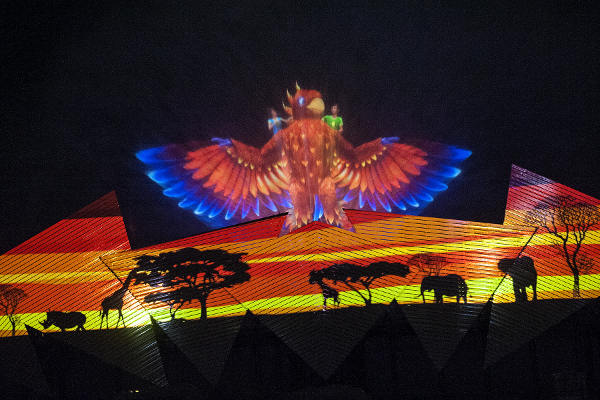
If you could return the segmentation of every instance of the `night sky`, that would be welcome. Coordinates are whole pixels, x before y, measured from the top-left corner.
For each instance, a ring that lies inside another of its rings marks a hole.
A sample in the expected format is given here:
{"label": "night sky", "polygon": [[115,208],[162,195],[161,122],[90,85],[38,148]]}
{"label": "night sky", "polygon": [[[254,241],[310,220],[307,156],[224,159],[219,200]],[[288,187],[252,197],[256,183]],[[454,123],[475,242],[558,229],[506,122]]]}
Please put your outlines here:
{"label": "night sky", "polygon": [[473,155],[463,165],[463,173],[422,213],[429,216],[502,223],[511,163],[516,164],[596,197],[600,197],[600,151],[598,138],[600,121],[598,14],[591,6],[528,8],[489,7],[463,8],[445,4],[416,2],[387,8],[320,2],[313,7],[254,1],[251,6],[213,5],[191,2],[166,2],[124,7],[124,3],[48,2],[3,4],[2,55],[2,163],[1,252],[8,250],[113,189],[117,192],[133,246],[137,247],[199,233],[207,229],[188,212],[181,210],[146,175],[134,152],[157,145],[207,139],[213,136],[230,137],[261,147],[271,136],[266,127],[267,107],[280,107],[286,89],[292,90],[296,80],[303,87],[322,91],[326,105],[339,102],[345,126],[344,136],[355,145],[383,136],[433,140],[473,150]]}

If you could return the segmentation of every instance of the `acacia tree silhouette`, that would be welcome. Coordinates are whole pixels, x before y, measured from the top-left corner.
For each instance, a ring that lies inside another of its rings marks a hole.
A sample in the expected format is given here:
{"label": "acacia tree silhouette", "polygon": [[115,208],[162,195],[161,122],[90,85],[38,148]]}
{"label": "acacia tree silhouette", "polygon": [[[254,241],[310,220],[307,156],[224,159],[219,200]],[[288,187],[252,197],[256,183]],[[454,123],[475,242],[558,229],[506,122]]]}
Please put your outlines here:
{"label": "acacia tree silhouette", "polygon": [[12,336],[15,336],[16,328],[16,324],[19,322],[20,318],[14,315],[19,304],[27,295],[24,290],[20,289],[8,284],[0,284],[0,309],[2,310],[3,314],[7,316],[12,327]]}
{"label": "acacia tree silhouette", "polygon": [[205,320],[207,316],[207,300],[210,294],[216,290],[233,286],[248,281],[251,276],[247,273],[249,266],[240,259],[246,253],[230,253],[222,249],[206,250],[200,250],[193,248],[185,248],[176,251],[161,253],[155,256],[149,255],[144,255],[137,258],[137,267],[135,268],[134,285],[145,284],[155,287],[167,288],[167,290],[147,295],[144,299],[145,302],[163,302],[169,305],[170,318],[175,319],[177,311],[186,303],[190,303],[194,300],[198,300],[201,305],[201,319]]}
{"label": "acacia tree silhouette", "polygon": [[429,276],[438,276],[443,268],[447,263],[447,259],[443,256],[438,254],[424,253],[418,253],[409,258],[408,263],[409,265],[413,265],[417,267],[419,271],[426,273]]}
{"label": "acacia tree silhouette", "polygon": [[528,225],[541,228],[558,239],[558,244],[574,278],[573,297],[580,298],[579,281],[580,272],[590,269],[590,260],[584,256],[580,260],[579,255],[582,244],[586,238],[587,233],[592,226],[600,222],[600,212],[597,206],[582,202],[571,196],[560,196],[537,206],[532,210],[528,211],[525,220]]}
{"label": "acacia tree silhouette", "polygon": [[[371,284],[377,279],[387,275],[392,275],[404,277],[411,271],[407,265],[399,263],[375,262],[363,267],[359,265],[349,263],[335,264],[320,270],[311,270],[309,282],[314,283],[321,282],[325,279],[332,281],[334,284],[341,283],[357,293],[363,300],[367,306],[372,304],[372,294],[370,288]],[[368,298],[361,293],[360,289],[354,286],[355,283],[360,283],[367,290]]]}

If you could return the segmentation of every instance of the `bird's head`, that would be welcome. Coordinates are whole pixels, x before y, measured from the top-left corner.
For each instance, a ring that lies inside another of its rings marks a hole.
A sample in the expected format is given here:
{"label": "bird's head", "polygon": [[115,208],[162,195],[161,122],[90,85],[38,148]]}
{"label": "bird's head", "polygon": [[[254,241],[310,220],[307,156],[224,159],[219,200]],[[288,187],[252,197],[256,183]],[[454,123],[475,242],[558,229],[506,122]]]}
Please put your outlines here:
{"label": "bird's head", "polygon": [[319,119],[321,118],[325,108],[324,103],[319,92],[315,90],[311,90],[301,89],[296,83],[296,91],[294,95],[292,95],[287,91],[287,98],[290,105],[288,106],[284,104],[284,110],[296,120],[303,119]]}

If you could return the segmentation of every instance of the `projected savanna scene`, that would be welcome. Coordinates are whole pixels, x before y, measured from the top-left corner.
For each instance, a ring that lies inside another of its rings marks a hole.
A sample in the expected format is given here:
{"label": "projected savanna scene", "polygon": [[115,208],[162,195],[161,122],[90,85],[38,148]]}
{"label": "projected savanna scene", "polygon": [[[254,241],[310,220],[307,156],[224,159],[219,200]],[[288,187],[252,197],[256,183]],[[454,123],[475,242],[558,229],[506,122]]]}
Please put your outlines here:
{"label": "projected savanna scene", "polygon": [[600,126],[597,24],[599,8],[582,1],[568,4],[419,2],[174,2],[58,2],[8,2],[2,9],[2,80],[6,102],[1,116],[2,158],[0,223],[0,399],[131,400],[153,399],[254,400],[345,399],[349,400],[600,399],[600,147],[596,144]]}
{"label": "projected savanna scene", "polygon": [[354,147],[342,137],[342,128],[323,116],[325,108],[320,92],[297,87],[294,96],[287,92],[287,127],[280,127],[260,150],[230,138],[212,138],[213,144],[174,144],[140,151],[135,155],[149,169],[146,175],[161,186],[164,194],[172,203],[213,226],[230,225],[204,234],[131,251],[115,193],[109,194],[0,257],[4,282],[0,288],[1,331],[3,336],[25,334],[25,324],[47,331],[109,329],[147,325],[150,316],[161,321],[240,316],[249,311],[257,315],[328,311],[350,307],[368,307],[375,304],[440,304],[499,303],[594,297],[598,295],[600,263],[598,249],[600,214],[598,200],[513,165],[503,225],[416,216],[462,172],[458,167],[472,152],[452,146],[426,142],[416,145],[401,143],[398,137],[385,137]]}
{"label": "projected savanna scene", "polygon": [[[451,220],[366,210],[343,209],[351,228],[333,226],[320,221],[319,204],[313,203],[315,220],[287,233],[289,215],[280,215],[146,248],[131,251],[114,194],[108,195],[1,256],[4,283],[0,288],[0,306],[3,336],[24,335],[26,325],[47,331],[111,329],[147,325],[151,316],[159,321],[201,319],[240,316],[249,311],[257,315],[311,312],[330,312],[349,307],[368,307],[375,304],[454,304],[458,307],[491,301],[497,303],[524,302],[597,297],[599,289],[598,228],[600,217],[597,200],[516,166],[512,172],[504,225]],[[369,183],[363,189],[369,193]]]}

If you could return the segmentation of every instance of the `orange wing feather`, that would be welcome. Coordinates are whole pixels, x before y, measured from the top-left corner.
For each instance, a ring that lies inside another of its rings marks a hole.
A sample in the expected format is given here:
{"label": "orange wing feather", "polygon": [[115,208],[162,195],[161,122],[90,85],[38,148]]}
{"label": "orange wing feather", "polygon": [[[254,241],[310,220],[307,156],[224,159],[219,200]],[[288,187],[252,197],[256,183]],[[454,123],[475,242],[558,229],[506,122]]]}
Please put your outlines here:
{"label": "orange wing feather", "polygon": [[[288,190],[289,178],[277,164],[281,153],[279,139],[274,137],[263,149],[254,148],[232,139],[218,139],[219,144],[204,147],[189,151],[175,147],[160,148],[174,161],[181,160],[174,168],[182,168],[179,173],[184,185],[178,184],[171,189],[170,197],[180,197],[180,207],[193,209],[198,216],[210,214],[210,218],[223,212],[227,219],[246,217],[249,204],[257,215],[267,215],[274,212],[273,205],[281,212],[287,208],[286,198],[269,196],[276,194],[281,195],[284,190]],[[149,158],[155,156],[152,149],[140,157]],[[239,207],[239,199],[244,199],[245,206]],[[159,173],[164,175],[170,170],[166,168]],[[264,196],[261,201],[257,203],[258,196]],[[206,197],[212,201],[205,201]]]}
{"label": "orange wing feather", "polygon": [[346,187],[350,190],[357,189],[365,195],[372,196],[401,191],[411,183],[411,177],[420,175],[422,167],[428,164],[426,159],[427,153],[416,147],[405,144],[394,143],[383,145],[381,139],[377,139],[359,146],[352,152],[343,146],[343,155],[342,164],[349,167],[336,169],[334,173],[337,187]]}
{"label": "orange wing feather", "polygon": [[[214,171],[215,167],[228,155],[225,152],[216,154],[208,160],[203,160],[203,164],[193,173],[192,177],[197,180],[203,179],[204,178]],[[193,170],[195,167],[188,163],[184,165],[184,168],[187,169]]]}
{"label": "orange wing feather", "polygon": [[238,176],[234,183],[233,181],[232,183],[231,198],[233,201],[237,200],[240,196],[243,190],[243,186],[245,182],[245,177],[249,169],[245,168],[240,168],[240,171]]}

